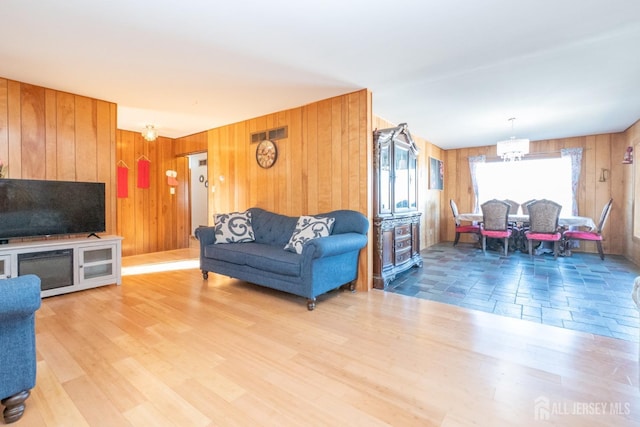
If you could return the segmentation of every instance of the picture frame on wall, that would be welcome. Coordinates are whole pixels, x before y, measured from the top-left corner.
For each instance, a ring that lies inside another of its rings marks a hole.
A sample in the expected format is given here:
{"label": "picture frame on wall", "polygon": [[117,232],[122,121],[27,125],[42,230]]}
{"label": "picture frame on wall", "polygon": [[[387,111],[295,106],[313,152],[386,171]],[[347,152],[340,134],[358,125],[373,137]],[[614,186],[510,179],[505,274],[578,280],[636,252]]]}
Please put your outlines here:
{"label": "picture frame on wall", "polygon": [[430,157],[429,172],[429,189],[443,190],[444,186],[444,166],[442,161],[436,158]]}

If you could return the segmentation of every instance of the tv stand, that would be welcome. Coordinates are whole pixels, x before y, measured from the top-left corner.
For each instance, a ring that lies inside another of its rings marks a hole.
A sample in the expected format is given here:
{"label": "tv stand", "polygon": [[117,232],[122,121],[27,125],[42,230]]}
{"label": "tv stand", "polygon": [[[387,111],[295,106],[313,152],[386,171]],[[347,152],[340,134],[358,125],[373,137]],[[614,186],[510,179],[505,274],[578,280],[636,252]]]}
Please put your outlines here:
{"label": "tv stand", "polygon": [[93,233],[91,233],[86,237],[88,238],[92,237],[92,236],[97,238],[100,239],[101,237],[95,233],[91,232]]}
{"label": "tv stand", "polygon": [[[42,270],[41,278],[42,283],[41,297],[47,297],[112,284],[121,285],[121,248],[122,236],[101,236],[99,240],[87,238],[64,238],[52,240],[39,240],[10,243],[0,246],[0,278],[8,278],[13,277],[35,271]],[[56,276],[55,280],[51,280],[52,270],[69,268],[69,257],[59,257],[58,263],[53,253],[58,254],[72,252],[71,259],[71,272],[66,274],[66,282],[60,282],[62,274]],[[22,262],[23,271],[19,271]],[[61,263],[61,268],[55,268]],[[39,261],[33,262],[34,258]]]}

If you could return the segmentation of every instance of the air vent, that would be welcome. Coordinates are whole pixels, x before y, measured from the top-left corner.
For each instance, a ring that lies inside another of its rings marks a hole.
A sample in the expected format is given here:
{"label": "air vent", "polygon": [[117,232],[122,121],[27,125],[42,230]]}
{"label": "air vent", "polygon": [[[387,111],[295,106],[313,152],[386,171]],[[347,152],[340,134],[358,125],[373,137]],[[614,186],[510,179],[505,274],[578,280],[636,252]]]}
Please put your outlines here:
{"label": "air vent", "polygon": [[257,143],[263,140],[267,139],[267,132],[265,131],[261,131],[263,132],[259,132],[251,134],[251,143]]}
{"label": "air vent", "polygon": [[268,133],[269,139],[274,140],[287,138],[287,127],[280,127],[282,128],[273,129],[268,131]]}
{"label": "air vent", "polygon": [[266,139],[273,140],[283,139],[288,137],[288,126],[283,126],[285,127],[276,128],[265,131],[257,132],[251,134],[251,143],[258,143]]}

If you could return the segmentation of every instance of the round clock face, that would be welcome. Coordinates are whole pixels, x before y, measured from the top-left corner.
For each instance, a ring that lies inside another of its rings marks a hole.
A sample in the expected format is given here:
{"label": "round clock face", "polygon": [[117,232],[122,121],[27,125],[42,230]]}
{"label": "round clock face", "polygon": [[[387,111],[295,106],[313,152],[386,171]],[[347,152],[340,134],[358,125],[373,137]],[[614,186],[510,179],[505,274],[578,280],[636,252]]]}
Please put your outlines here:
{"label": "round clock face", "polygon": [[268,168],[272,166],[275,162],[277,158],[277,149],[275,145],[272,141],[268,140],[264,140],[258,144],[256,151],[256,158],[258,165],[264,168]]}

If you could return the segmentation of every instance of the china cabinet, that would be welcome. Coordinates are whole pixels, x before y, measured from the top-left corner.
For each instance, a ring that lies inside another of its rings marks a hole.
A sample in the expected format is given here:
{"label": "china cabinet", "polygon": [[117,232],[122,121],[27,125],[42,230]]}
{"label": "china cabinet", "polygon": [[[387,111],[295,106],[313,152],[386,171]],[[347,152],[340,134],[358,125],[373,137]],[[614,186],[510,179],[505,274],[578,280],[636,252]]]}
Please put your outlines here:
{"label": "china cabinet", "polygon": [[415,266],[422,267],[422,260],[420,254],[420,220],[421,214],[418,210],[417,162],[419,151],[405,123],[394,128],[375,130],[374,136],[374,243],[373,284],[375,288],[383,289],[401,272]]}

